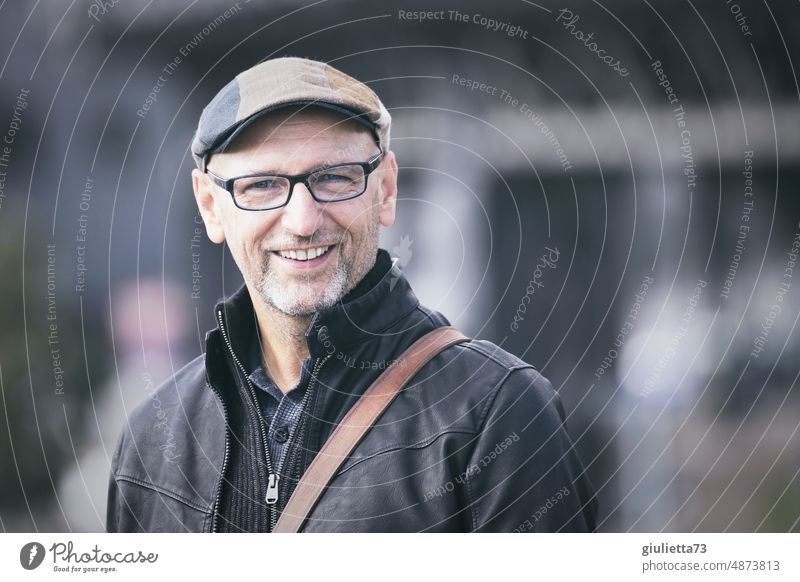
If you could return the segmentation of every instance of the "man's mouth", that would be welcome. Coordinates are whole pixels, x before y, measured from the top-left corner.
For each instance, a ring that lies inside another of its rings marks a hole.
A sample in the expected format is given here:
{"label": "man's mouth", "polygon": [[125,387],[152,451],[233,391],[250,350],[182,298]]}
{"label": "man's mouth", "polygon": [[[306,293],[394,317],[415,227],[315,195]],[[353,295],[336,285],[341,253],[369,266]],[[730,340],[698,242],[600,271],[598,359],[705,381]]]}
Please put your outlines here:
{"label": "man's mouth", "polygon": [[301,263],[315,263],[320,262],[326,258],[335,245],[326,245],[317,247],[298,249],[288,249],[272,252],[282,258]]}

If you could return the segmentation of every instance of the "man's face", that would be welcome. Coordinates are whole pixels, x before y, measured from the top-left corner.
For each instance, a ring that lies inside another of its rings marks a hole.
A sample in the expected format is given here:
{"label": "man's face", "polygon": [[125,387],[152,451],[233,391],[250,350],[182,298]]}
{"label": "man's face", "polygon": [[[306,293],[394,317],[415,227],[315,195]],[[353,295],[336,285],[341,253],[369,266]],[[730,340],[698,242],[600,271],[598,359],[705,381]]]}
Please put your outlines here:
{"label": "man's face", "polygon": [[[374,264],[379,242],[379,224],[390,227],[395,217],[397,165],[392,152],[387,152],[380,165],[368,178],[366,193],[356,198],[327,204],[315,201],[304,184],[296,183],[288,205],[274,210],[249,211],[236,208],[229,193],[213,184],[206,174],[193,170],[193,184],[198,205],[210,239],[217,243],[226,241],[250,291],[269,305],[288,315],[305,316],[335,304],[361,280]],[[207,169],[224,179],[258,173],[301,174],[321,166],[349,162],[365,162],[380,152],[371,134],[366,128],[335,113],[317,109],[308,109],[298,114],[295,109],[283,109],[267,115],[255,122],[239,135],[225,152],[212,155]],[[322,249],[328,250],[312,259],[290,258],[290,251],[305,251],[307,258]]]}

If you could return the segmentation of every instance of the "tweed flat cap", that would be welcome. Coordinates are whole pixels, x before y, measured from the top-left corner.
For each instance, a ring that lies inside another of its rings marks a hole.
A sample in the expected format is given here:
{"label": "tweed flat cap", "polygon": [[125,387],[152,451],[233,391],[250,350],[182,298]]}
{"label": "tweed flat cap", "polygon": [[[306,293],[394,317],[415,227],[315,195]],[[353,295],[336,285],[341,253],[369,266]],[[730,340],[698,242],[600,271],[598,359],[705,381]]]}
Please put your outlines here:
{"label": "tweed flat cap", "polygon": [[251,123],[265,114],[282,107],[297,105],[316,105],[334,110],[369,127],[373,132],[382,151],[388,151],[391,119],[390,115],[376,94],[368,86],[326,63],[298,57],[282,57],[262,62],[240,73],[219,91],[202,112],[191,146],[192,154],[198,167],[204,172],[208,154],[222,151]]}

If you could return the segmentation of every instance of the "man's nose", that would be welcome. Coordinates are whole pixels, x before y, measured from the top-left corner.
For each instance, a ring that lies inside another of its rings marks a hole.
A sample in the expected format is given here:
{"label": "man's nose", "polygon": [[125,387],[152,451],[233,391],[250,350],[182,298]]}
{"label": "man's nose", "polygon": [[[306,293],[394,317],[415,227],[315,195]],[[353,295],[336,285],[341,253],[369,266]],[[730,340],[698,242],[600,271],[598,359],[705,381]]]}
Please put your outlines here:
{"label": "man's nose", "polygon": [[322,221],[323,205],[316,201],[305,184],[298,182],[295,186],[288,204],[282,208],[282,220],[284,227],[295,235],[307,237],[315,233],[318,229]]}

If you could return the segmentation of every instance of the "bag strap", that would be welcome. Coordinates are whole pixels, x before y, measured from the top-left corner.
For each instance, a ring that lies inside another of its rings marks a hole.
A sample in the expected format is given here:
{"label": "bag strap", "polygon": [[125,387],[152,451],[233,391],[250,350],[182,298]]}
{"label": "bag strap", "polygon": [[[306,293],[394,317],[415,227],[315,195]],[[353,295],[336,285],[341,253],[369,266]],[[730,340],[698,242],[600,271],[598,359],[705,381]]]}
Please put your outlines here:
{"label": "bag strap", "polygon": [[446,326],[435,329],[413,343],[395,362],[392,366],[384,371],[349,410],[307,469],[289,499],[272,533],[295,533],[299,531],[336,473],[354,449],[405,385],[424,365],[445,348],[470,339],[454,327]]}

